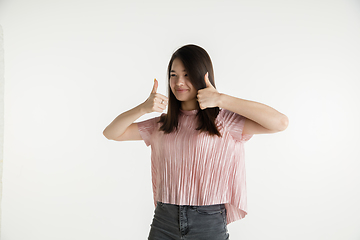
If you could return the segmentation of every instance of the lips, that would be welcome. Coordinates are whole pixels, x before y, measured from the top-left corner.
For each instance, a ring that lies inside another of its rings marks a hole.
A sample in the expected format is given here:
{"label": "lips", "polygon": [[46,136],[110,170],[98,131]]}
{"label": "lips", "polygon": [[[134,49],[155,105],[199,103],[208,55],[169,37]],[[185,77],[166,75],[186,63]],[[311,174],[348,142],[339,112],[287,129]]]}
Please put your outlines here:
{"label": "lips", "polygon": [[176,91],[180,92],[184,92],[188,90],[189,89],[176,89]]}

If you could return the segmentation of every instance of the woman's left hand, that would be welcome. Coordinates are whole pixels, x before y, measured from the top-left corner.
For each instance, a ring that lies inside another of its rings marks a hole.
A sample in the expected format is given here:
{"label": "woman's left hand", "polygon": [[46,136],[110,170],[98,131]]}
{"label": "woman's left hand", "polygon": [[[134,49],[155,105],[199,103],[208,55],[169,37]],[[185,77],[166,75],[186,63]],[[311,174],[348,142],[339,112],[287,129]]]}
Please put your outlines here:
{"label": "woman's left hand", "polygon": [[214,107],[218,107],[218,103],[220,98],[220,94],[212,85],[208,78],[208,73],[206,73],[204,79],[205,79],[206,87],[206,88],[198,90],[197,99],[202,110],[208,108]]}

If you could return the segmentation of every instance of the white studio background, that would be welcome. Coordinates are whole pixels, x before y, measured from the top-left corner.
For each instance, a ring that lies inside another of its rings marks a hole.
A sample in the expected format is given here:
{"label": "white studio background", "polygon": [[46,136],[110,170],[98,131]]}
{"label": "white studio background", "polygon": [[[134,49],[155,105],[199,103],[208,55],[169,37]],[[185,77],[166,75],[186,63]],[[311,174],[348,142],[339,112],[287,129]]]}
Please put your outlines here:
{"label": "white studio background", "polygon": [[[124,1],[106,0],[99,2],[80,0],[3,0],[0,5],[0,23],[3,29],[5,60],[5,107],[3,181],[1,208],[1,240],[147,239],[154,208],[152,196],[150,169],[150,148],[142,141],[119,142],[108,140],[101,133],[115,117],[145,101],[151,92],[154,77],[159,81],[158,92],[167,95],[166,69],[172,53],[179,47],[191,42],[204,47],[211,56],[215,71],[215,80],[218,91],[241,98],[266,104],[287,115],[290,121],[289,127],[281,133],[256,135],[245,145],[248,195],[248,216],[229,225],[230,238],[246,240],[272,239],[277,240],[338,240],[360,240],[360,136],[360,87],[360,2],[353,0],[311,0],[186,1]],[[161,115],[152,112],[136,120],[140,121]]]}

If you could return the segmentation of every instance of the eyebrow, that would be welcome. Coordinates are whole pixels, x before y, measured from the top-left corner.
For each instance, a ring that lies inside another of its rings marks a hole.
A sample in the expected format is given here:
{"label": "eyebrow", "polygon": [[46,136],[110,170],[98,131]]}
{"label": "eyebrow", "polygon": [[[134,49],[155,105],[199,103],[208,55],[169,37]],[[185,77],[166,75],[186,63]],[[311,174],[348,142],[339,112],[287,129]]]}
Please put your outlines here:
{"label": "eyebrow", "polygon": [[[170,72],[175,72],[175,70],[171,70]],[[185,68],[183,71],[184,72],[186,72]]]}

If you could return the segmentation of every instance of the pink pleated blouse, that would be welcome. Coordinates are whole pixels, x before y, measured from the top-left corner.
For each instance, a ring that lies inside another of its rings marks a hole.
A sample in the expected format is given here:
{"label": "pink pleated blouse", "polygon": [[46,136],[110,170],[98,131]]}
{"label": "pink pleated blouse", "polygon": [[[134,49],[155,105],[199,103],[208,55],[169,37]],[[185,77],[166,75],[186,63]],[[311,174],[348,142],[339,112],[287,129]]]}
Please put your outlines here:
{"label": "pink pleated blouse", "polygon": [[137,123],[140,135],[147,146],[151,145],[151,166],[153,195],[155,206],[157,201],[180,205],[210,205],[224,203],[227,211],[227,224],[245,217],[247,213],[247,202],[244,143],[250,139],[253,135],[242,133],[246,117],[222,108],[214,122],[223,137],[211,136],[206,132],[200,133],[197,129],[196,110],[187,111],[180,109],[178,131],[167,134],[158,130],[162,123],[158,123],[160,116]]}

